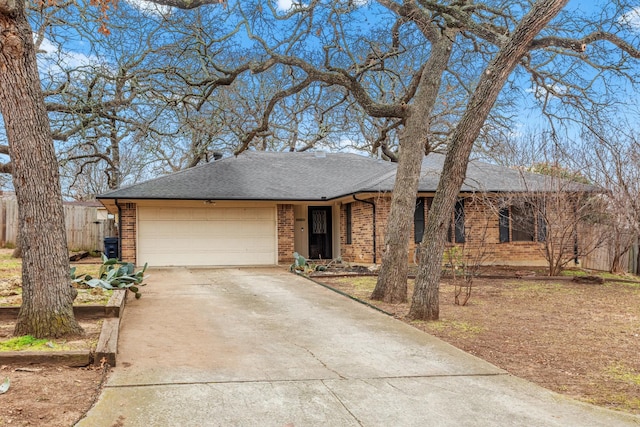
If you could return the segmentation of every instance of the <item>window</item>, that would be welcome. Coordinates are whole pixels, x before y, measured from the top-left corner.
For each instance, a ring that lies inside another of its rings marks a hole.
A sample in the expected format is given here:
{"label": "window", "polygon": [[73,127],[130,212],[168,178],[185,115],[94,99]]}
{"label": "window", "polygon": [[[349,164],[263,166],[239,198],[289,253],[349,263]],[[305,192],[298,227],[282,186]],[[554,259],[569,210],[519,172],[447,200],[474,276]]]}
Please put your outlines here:
{"label": "window", "polygon": [[535,215],[533,209],[530,205],[526,205],[522,206],[511,206],[511,227],[512,241],[534,241],[535,233]]}
{"label": "window", "polygon": [[351,203],[350,203],[346,205],[346,210],[345,214],[346,218],[346,244],[352,244],[352,207]]}
{"label": "window", "polygon": [[526,203],[521,205],[514,205],[500,209],[499,216],[499,237],[501,243],[512,241],[526,241],[531,242],[535,241],[542,242],[546,240],[547,226],[542,212],[537,212],[534,206],[530,203]]}
{"label": "window", "polygon": [[[455,205],[453,222],[449,229],[449,242],[461,243],[465,243],[465,224],[464,203],[464,199],[460,198],[462,199],[458,199]],[[454,232],[452,234],[452,227]]]}
{"label": "window", "polygon": [[[461,243],[465,243],[465,228],[464,203],[464,199],[459,199],[456,203],[451,223],[449,226],[447,238],[449,242]],[[425,224],[425,198],[418,198],[416,202],[416,208],[414,214],[414,239],[415,243],[421,242],[423,237]],[[426,199],[426,206],[427,210],[430,210],[433,200],[432,196]]]}
{"label": "window", "polygon": [[422,240],[424,232],[425,220],[425,198],[418,198],[416,201],[416,205],[414,213],[414,243],[420,243]]}

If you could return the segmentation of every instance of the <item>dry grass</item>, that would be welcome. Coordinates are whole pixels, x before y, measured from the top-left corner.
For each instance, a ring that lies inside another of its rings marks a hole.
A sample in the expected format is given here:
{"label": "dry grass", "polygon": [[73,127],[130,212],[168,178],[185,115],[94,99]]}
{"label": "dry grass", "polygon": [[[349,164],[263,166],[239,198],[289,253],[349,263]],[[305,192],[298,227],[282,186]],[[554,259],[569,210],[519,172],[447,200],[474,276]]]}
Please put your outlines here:
{"label": "dry grass", "polygon": [[[392,305],[372,301],[368,298],[375,285],[375,277],[352,278],[315,278],[345,292],[377,306],[420,329],[436,336],[468,352],[486,360],[516,375],[558,392],[598,405],[640,414],[640,358],[637,353],[640,346],[640,284],[609,282],[603,285],[578,284],[565,280],[485,279],[477,278],[468,305],[463,307],[454,305],[453,285],[448,281],[443,281],[440,288],[440,320],[436,322],[411,322],[405,318],[408,311],[408,304]],[[412,292],[413,282],[409,281],[409,296]]]}
{"label": "dry grass", "polygon": [[[22,259],[16,259],[11,256],[13,251],[12,249],[0,249],[0,306],[20,306],[22,302],[21,273],[22,263]],[[88,304],[102,305],[106,304],[112,293],[112,291],[105,290],[99,289],[78,289],[79,294],[73,304],[79,305]],[[97,275],[101,264],[98,260],[96,263],[87,263],[77,264],[76,275],[86,274]]]}

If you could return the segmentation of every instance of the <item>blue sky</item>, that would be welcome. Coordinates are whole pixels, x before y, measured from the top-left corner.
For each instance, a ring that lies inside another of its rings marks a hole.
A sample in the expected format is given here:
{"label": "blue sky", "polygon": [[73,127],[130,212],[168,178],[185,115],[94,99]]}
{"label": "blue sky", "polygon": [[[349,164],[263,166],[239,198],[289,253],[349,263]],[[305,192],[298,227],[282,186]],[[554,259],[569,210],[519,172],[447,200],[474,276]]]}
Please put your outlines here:
{"label": "blue sky", "polygon": [[[95,63],[99,58],[85,48],[88,44],[83,45],[81,40],[77,40],[71,44],[65,44],[62,50],[45,37],[40,42],[40,53],[38,59],[42,75],[50,73],[56,74],[62,72],[59,66],[58,57],[62,58],[62,66],[71,68]],[[521,126],[513,129],[515,135],[526,132],[526,127],[545,126],[545,121],[541,119],[538,109],[534,104],[532,95],[522,100],[517,113],[520,120]],[[143,13],[152,15],[159,18],[164,14],[172,12],[170,8],[153,4],[144,0],[123,0]],[[606,2],[602,2],[578,0],[571,0],[566,9],[571,10],[578,10],[584,12],[598,12]],[[624,15],[620,17],[620,21],[634,30],[640,32],[640,3],[637,8],[629,11]],[[273,2],[280,11],[285,11],[292,7],[294,0],[274,0]],[[628,101],[638,101],[639,94],[630,90],[620,94],[621,98],[627,97]],[[364,7],[373,0],[355,0],[355,4],[360,4]],[[108,70],[108,63],[104,69]],[[347,138],[344,143],[349,143]]]}
{"label": "blue sky", "polygon": [[[98,59],[95,55],[82,48],[82,44],[78,42],[71,45],[65,45],[63,50],[44,37],[40,42],[39,66],[43,75],[50,73],[56,74],[62,72],[56,60],[58,56],[62,57],[62,67],[74,67],[95,63]],[[142,13],[154,15],[159,17],[163,14],[171,13],[171,9],[164,6],[159,6],[144,0],[123,0],[128,4],[136,8]],[[533,96],[523,99],[519,116],[523,124],[537,124],[538,120],[530,113],[536,110],[533,100]],[[572,0],[567,7],[568,10],[579,10],[583,12],[596,12],[601,9],[606,2],[599,2],[600,6],[595,1]],[[630,10],[618,19],[633,30],[640,31],[640,4],[636,9]],[[294,0],[274,0],[274,4],[282,11],[286,11],[294,5]],[[621,98],[628,97],[630,101],[635,101],[639,95],[635,92],[620,93]],[[364,8],[372,0],[355,0],[355,4],[361,4]]]}
{"label": "blue sky", "polygon": [[[48,39],[44,38],[40,43],[39,65],[44,72],[55,66],[55,58],[59,55],[63,58],[62,63],[71,67],[84,65],[96,62],[96,56],[89,53],[83,48],[83,44],[79,41],[71,45],[66,45],[62,51]],[[171,8],[166,6],[161,6],[145,0],[123,0],[128,4],[139,10],[141,13],[161,16],[164,14],[171,13]],[[636,31],[640,32],[640,3],[637,8],[629,11],[624,15],[619,18],[621,23],[625,24]],[[590,12],[600,10],[602,6],[593,1],[575,0],[570,0],[567,10],[579,10],[585,12]],[[274,0],[274,3],[280,11],[288,11],[294,4],[299,3],[294,0]],[[372,0],[354,0],[354,4],[360,4],[364,6],[368,3],[372,3]]]}

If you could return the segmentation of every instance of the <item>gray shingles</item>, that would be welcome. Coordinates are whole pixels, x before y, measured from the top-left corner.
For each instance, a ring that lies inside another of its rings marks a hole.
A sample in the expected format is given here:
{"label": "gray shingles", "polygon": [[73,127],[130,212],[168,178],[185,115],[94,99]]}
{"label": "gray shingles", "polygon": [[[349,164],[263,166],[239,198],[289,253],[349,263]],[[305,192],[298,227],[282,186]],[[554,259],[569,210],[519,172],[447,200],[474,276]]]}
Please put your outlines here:
{"label": "gray shingles", "polygon": [[[312,201],[329,200],[346,195],[364,192],[392,192],[395,179],[396,164],[353,154],[339,153],[329,153],[322,155],[314,153],[246,152],[236,157],[227,158],[107,193],[97,198],[106,199],[248,200],[299,200]],[[533,190],[542,191],[548,188],[547,177],[476,161],[471,161],[462,191],[487,191],[508,192]],[[419,187],[420,192],[435,192],[444,160],[444,155],[432,153],[424,159]]]}
{"label": "gray shingles", "polygon": [[396,169],[393,164],[353,154],[339,153],[329,153],[323,156],[313,153],[245,152],[236,157],[227,158],[101,195],[100,199],[172,199],[195,200],[211,199],[222,200],[323,200],[323,196],[328,200],[358,191],[356,184],[365,181],[370,181]]}
{"label": "gray shingles", "polygon": [[[521,192],[532,191],[545,192],[558,190],[567,191],[594,191],[594,187],[565,180],[560,180],[545,175],[527,172],[522,170],[491,164],[477,160],[471,160],[468,166],[465,181],[461,189],[462,192],[473,192],[477,191],[488,192]],[[422,175],[419,188],[423,191],[434,191],[437,187],[441,171],[443,167],[445,156],[441,154],[433,153],[424,158],[422,168]]]}

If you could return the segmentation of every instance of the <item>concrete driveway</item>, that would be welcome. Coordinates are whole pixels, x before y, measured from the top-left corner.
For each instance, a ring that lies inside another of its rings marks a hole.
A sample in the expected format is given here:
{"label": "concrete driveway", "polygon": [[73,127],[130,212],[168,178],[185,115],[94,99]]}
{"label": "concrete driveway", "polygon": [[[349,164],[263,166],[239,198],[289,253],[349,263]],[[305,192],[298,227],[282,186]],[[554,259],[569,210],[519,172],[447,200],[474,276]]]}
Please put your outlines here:
{"label": "concrete driveway", "polygon": [[376,311],[281,269],[173,269],[153,269],[142,300],[129,300],[122,326],[117,367],[113,370],[98,401],[78,426],[485,426],[607,426],[640,425],[640,417],[629,416],[573,401],[510,375],[492,365]]}

